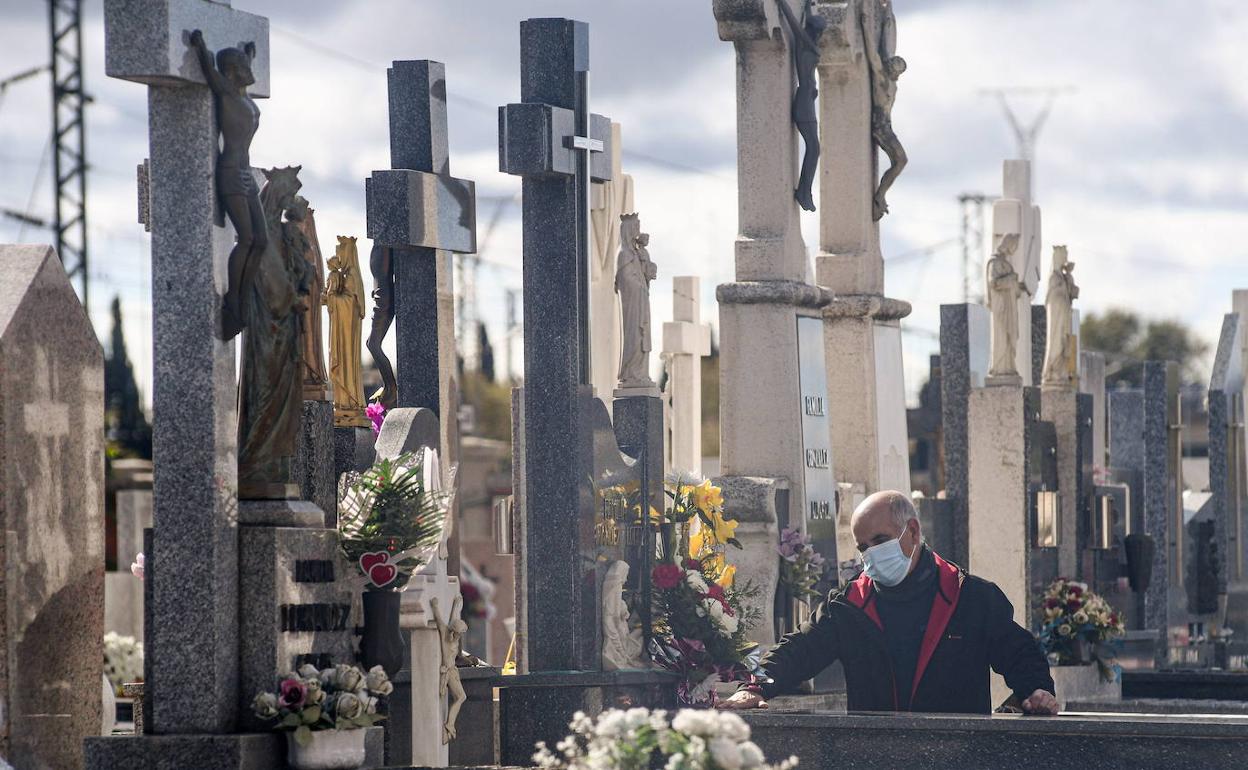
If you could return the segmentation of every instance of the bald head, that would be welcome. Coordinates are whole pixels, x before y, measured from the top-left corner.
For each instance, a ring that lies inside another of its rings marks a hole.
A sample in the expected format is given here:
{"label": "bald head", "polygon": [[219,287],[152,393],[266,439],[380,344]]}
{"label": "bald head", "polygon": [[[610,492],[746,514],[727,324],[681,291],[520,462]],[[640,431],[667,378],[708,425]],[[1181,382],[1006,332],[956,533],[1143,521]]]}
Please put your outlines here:
{"label": "bald head", "polygon": [[904,552],[911,553],[915,543],[921,538],[921,529],[916,509],[907,495],[896,491],[881,491],[866,498],[856,509],[851,519],[851,529],[861,553],[870,547],[901,538]]}

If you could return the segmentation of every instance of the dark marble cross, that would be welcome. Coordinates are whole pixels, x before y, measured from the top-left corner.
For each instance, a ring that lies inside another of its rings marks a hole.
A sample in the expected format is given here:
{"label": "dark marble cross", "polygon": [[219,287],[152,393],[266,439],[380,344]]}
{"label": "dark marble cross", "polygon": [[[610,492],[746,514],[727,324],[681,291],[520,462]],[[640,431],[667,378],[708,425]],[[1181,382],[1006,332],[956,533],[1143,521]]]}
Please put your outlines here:
{"label": "dark marble cross", "polygon": [[[472,253],[476,251],[475,183],[450,176],[446,99],[445,65],[436,61],[394,61],[388,72],[391,160],[392,170],[374,171],[366,181],[367,234],[376,244],[389,248],[394,285],[393,308],[396,331],[399,407],[426,407],[440,416],[454,405],[440,404],[440,361],[452,329],[449,318],[438,318],[438,251]],[[449,276],[449,263],[442,266],[445,281]]]}
{"label": "dark marble cross", "polygon": [[593,397],[590,381],[589,327],[590,211],[591,182],[610,179],[610,120],[589,112],[589,37],[587,24],[564,19],[531,19],[521,23],[521,103],[500,107],[500,170],[523,178],[524,393],[523,398],[523,494],[526,521],[523,545],[530,571],[540,569],[540,580],[526,581],[527,659],[529,671],[591,671],[600,668],[601,635],[598,592],[600,544],[595,536],[595,486],[589,482],[596,477],[595,446],[618,462],[619,455],[604,406]]}

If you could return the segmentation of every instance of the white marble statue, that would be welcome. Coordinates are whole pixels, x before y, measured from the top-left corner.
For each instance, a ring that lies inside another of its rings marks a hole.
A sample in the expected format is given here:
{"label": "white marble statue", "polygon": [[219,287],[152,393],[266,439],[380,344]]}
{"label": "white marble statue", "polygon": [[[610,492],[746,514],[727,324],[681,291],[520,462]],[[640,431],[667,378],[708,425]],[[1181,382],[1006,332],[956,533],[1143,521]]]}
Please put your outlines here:
{"label": "white marble statue", "polygon": [[622,595],[629,572],[629,565],[623,561],[616,561],[611,564],[604,579],[602,591],[602,625],[603,639],[602,662],[603,670],[610,671],[643,668],[643,646],[640,629],[630,630],[629,618],[630,614]]}
{"label": "white marble statue", "polygon": [[1066,246],[1055,246],[1053,251],[1052,270],[1049,279],[1045,304],[1047,319],[1047,345],[1042,380],[1042,385],[1069,387],[1075,384],[1077,372],[1075,342],[1073,323],[1073,301],[1079,297],[1079,288],[1073,279],[1075,264],[1069,261]]}
{"label": "white marble statue", "polygon": [[446,622],[441,618],[437,598],[431,598],[429,602],[441,642],[441,652],[439,694],[444,697],[449,693],[451,698],[443,725],[443,744],[447,744],[456,737],[456,723],[458,714],[467,697],[458,672],[457,661],[461,651],[462,638],[467,629],[467,625],[459,616],[462,600],[460,596],[456,596]]}
{"label": "white marble statue", "polygon": [[621,355],[618,387],[622,389],[647,388],[655,386],[649,375],[649,356],[652,346],[651,336],[650,283],[657,275],[657,268],[650,258],[647,249],[649,235],[641,232],[638,214],[626,214],[621,217],[621,251],[617,262],[616,289],[620,300],[622,324]]}
{"label": "white marble statue", "polygon": [[1020,378],[1016,364],[1016,348],[1019,332],[1018,300],[1023,291],[1019,276],[1012,263],[1011,258],[1019,243],[1020,235],[1012,233],[1003,237],[996,252],[987,265],[987,296],[992,318],[991,339],[991,365],[988,379],[1000,382],[1010,382]]}

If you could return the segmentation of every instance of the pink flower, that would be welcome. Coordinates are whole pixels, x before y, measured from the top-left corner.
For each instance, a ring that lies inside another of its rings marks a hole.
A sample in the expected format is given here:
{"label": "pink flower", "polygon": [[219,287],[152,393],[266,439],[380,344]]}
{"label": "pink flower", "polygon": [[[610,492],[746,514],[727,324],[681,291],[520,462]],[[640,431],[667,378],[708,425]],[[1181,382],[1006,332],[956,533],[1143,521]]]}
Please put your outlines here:
{"label": "pink flower", "polygon": [[303,706],[307,693],[307,688],[299,681],[295,679],[287,679],[281,682],[279,690],[279,702],[282,707],[293,710],[298,709]]}
{"label": "pink flower", "polygon": [[683,572],[679,566],[670,564],[662,564],[655,567],[652,572],[652,583],[655,588],[659,590],[670,590],[681,584],[684,576]]}
{"label": "pink flower", "polygon": [[372,423],[372,428],[375,435],[379,434],[384,420],[386,409],[380,402],[372,402],[366,408],[366,414]]}
{"label": "pink flower", "polygon": [[131,570],[132,574],[141,580],[145,579],[145,555],[141,552],[137,554],[135,562],[131,566]]}

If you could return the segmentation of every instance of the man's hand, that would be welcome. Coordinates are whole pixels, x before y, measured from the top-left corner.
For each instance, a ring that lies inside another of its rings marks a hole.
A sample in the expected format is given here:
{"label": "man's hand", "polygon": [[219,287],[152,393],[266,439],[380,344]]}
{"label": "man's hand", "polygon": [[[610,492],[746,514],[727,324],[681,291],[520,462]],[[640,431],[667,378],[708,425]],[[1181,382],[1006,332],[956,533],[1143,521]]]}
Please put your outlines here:
{"label": "man's hand", "polygon": [[743,690],[735,693],[729,698],[718,705],[718,708],[724,710],[736,710],[767,709],[767,704],[761,694]]}
{"label": "man's hand", "polygon": [[1058,714],[1058,702],[1054,695],[1044,690],[1036,690],[1033,694],[1023,701],[1022,706],[1024,713],[1030,715],[1049,715],[1054,716]]}

